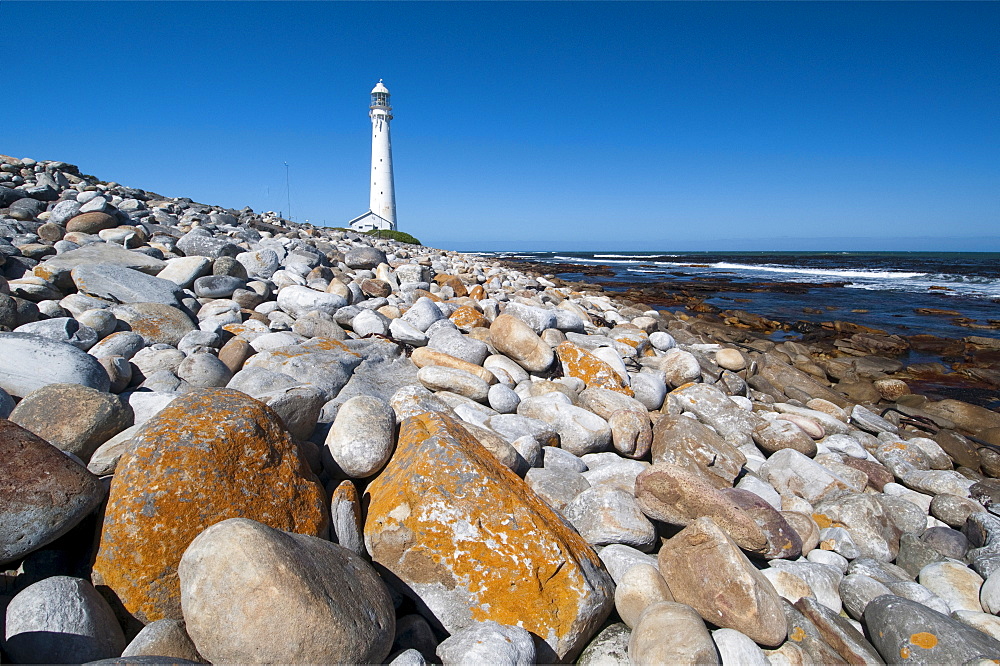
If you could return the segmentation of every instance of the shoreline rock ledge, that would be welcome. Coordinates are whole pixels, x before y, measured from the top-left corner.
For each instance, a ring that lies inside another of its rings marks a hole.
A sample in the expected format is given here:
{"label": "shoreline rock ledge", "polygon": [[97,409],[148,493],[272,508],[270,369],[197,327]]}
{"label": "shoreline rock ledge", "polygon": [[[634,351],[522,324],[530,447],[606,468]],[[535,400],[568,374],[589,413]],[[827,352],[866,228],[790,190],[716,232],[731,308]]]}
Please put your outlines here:
{"label": "shoreline rock ledge", "polygon": [[[503,266],[498,258],[439,250],[170,197],[96,179],[68,163],[0,156],[0,452],[0,604],[3,662],[520,664],[785,663],[968,663],[1000,655],[1000,413],[963,402],[923,397],[896,360],[877,355],[899,346],[870,332],[841,349],[771,338],[738,318],[722,322],[616,297],[595,286]],[[979,360],[996,353],[986,338],[967,343]]]}

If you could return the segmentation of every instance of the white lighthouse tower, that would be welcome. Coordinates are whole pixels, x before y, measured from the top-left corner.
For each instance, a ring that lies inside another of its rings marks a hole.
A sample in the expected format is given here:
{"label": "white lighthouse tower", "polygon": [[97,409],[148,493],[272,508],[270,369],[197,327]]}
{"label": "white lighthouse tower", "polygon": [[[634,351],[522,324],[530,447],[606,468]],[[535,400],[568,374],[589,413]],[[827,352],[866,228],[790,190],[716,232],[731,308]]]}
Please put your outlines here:
{"label": "white lighthouse tower", "polygon": [[396,230],[396,209],[389,123],[392,119],[389,91],[380,79],[371,92],[370,117],[372,124],[372,148],[370,190],[370,207],[368,211],[349,222],[349,226],[356,231],[369,231],[375,229]]}

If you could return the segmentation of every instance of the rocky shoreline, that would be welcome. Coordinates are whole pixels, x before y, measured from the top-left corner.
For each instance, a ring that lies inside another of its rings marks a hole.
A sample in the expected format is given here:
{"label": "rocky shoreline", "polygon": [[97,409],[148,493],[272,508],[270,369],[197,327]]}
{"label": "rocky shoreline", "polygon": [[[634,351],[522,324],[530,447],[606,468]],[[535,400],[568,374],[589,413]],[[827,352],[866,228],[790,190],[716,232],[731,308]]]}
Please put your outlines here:
{"label": "rocky shoreline", "polygon": [[[5,663],[526,663],[645,664],[969,663],[1000,658],[1000,515],[1000,414],[965,401],[922,396],[919,372],[893,358],[915,341],[836,322],[825,335],[793,342],[767,338],[780,324],[740,311],[671,314],[637,293],[613,294],[474,256],[377,239],[155,194],[86,176],[70,164],[0,157],[0,440],[4,470],[0,490],[0,605],[6,617],[1,654]],[[1000,351],[988,337],[960,342],[987,384]]]}

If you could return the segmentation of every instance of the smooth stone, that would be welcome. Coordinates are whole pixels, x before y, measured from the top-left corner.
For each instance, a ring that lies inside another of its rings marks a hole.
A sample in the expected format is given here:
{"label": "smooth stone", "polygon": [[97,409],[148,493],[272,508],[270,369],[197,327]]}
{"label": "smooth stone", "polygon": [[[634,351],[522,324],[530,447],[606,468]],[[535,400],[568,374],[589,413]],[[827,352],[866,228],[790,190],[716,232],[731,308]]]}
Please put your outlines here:
{"label": "smooth stone", "polygon": [[808,586],[812,593],[811,596],[838,614],[842,609],[842,602],[838,589],[843,576],[839,569],[833,566],[819,563],[781,560],[773,560],[769,563],[773,568],[790,573],[802,579]]}
{"label": "smooth stone", "polygon": [[433,391],[448,391],[462,395],[478,402],[487,402],[490,386],[479,377],[463,370],[441,366],[425,366],[418,371],[417,378],[423,386]]}
{"label": "smooth stone", "polygon": [[619,543],[631,546],[644,551],[651,551],[657,540],[656,529],[642,512],[632,495],[618,488],[607,485],[599,485],[580,492],[561,512],[587,542],[593,545],[604,545]]}
{"label": "smooth stone", "polygon": [[531,634],[521,627],[501,624],[490,620],[471,624],[455,632],[437,646],[437,654],[444,666],[459,665],[494,664],[498,666],[527,666],[535,663],[535,647]]}
{"label": "smooth stone", "polygon": [[957,620],[994,638],[1000,640],[1000,618],[995,615],[987,613],[978,613],[971,611],[956,611],[950,614],[952,618]]}
{"label": "smooth stone", "polygon": [[119,656],[126,645],[125,637],[110,606],[89,582],[69,576],[54,576],[30,585],[11,599],[6,609],[5,650],[17,663],[77,663]]}
{"label": "smooth stone", "polygon": [[73,528],[100,504],[105,495],[105,490],[96,477],[90,473],[78,462],[34,434],[7,420],[0,420],[0,456],[4,461],[4,482],[0,487],[0,513],[4,518],[0,523],[0,564],[15,561],[55,540]]}
{"label": "smooth stone", "polygon": [[592,486],[583,475],[578,472],[567,469],[551,469],[542,467],[528,470],[524,477],[525,482],[535,493],[551,507],[560,512],[578,495]]}
{"label": "smooth stone", "polygon": [[338,310],[347,305],[346,299],[339,295],[316,291],[305,286],[293,285],[282,288],[278,292],[277,301],[279,308],[296,318],[302,317],[310,312],[317,311],[332,315]]}
{"label": "smooth stone", "polygon": [[882,505],[870,495],[850,494],[816,504],[813,517],[821,527],[840,526],[848,531],[862,556],[888,562],[894,560],[898,554],[900,532]]}
{"label": "smooth stone", "polygon": [[196,353],[184,359],[177,369],[177,376],[192,386],[201,388],[210,387],[221,387],[226,385],[232,377],[232,373],[227,366],[214,355],[207,353]]}
{"label": "smooth stone", "polygon": [[353,478],[366,478],[378,472],[391,457],[394,447],[395,415],[389,404],[375,396],[356,396],[343,403],[325,439],[325,449],[342,472]]}
{"label": "smooth stone", "polygon": [[695,467],[706,473],[704,478],[716,488],[731,487],[742,470],[746,457],[740,450],[730,444],[713,430],[696,420],[685,416],[676,416],[664,414],[657,421],[653,429],[653,438],[651,446],[652,459],[654,463],[671,463],[684,467]]}
{"label": "smooth stone", "polygon": [[447,318],[435,302],[426,297],[421,297],[414,302],[401,318],[401,321],[411,326],[421,333],[426,333],[431,326],[436,322]]}
{"label": "smooth stone", "polygon": [[121,654],[122,658],[147,656],[152,657],[165,657],[199,663],[204,661],[191,639],[188,635],[183,621],[168,619],[163,619],[148,624],[136,635]]}
{"label": "smooth stone", "polygon": [[200,298],[230,298],[236,290],[244,287],[246,283],[245,279],[237,277],[225,275],[206,275],[195,280],[193,284],[193,289],[196,295]]}
{"label": "smooth stone", "polygon": [[634,664],[719,664],[714,642],[702,618],[692,607],[681,603],[662,601],[648,606],[640,618],[630,637],[628,652],[630,662]]}
{"label": "smooth stone", "polygon": [[555,402],[543,397],[533,397],[521,401],[517,410],[518,415],[540,420],[552,426],[559,434],[560,446],[574,455],[579,455],[606,450],[611,444],[611,430],[608,422],[588,410],[569,404]]}
{"label": "smooth stone", "polygon": [[520,365],[524,369],[530,372],[540,372],[549,368],[553,363],[555,356],[552,348],[539,337],[529,326],[519,319],[510,315],[500,315],[492,323],[490,327],[490,341],[497,350]]}
{"label": "smooth stone", "polygon": [[[133,424],[132,410],[117,396],[77,384],[48,384],[26,395],[10,415],[10,420],[27,429],[61,450],[73,453],[86,463],[96,449],[108,439]],[[53,414],[59,414],[59,419],[53,419]]]}
{"label": "smooth stone", "polygon": [[151,276],[133,269],[109,264],[83,264],[72,269],[72,278],[78,290],[88,295],[120,303],[143,303],[150,302],[168,305],[177,305],[183,296],[180,287],[171,281]]}
{"label": "smooth stone", "polygon": [[634,627],[645,609],[652,604],[661,601],[674,601],[669,589],[656,567],[648,564],[636,564],[628,569],[622,577],[616,582],[615,599],[615,607],[623,622],[630,628]]}
{"label": "smooth stone", "polygon": [[178,257],[167,260],[165,267],[155,276],[161,279],[169,280],[183,289],[188,289],[192,288],[196,280],[210,273],[212,264],[211,258],[199,256]]}
{"label": "smooth stone", "polygon": [[883,659],[888,663],[937,664],[956,664],[973,663],[979,659],[995,659],[1000,653],[1000,642],[993,638],[960,622],[917,603],[894,595],[883,595],[871,601],[866,608],[863,620],[867,634]]}
{"label": "smooth stone", "polygon": [[[187,629],[200,654],[213,663],[278,663],[380,663],[390,654],[396,618],[389,592],[373,567],[351,551],[316,537],[276,529],[245,518],[233,518],[215,524],[201,532],[186,549],[178,567],[181,602]],[[246,593],[255,589],[272,590],[268,595]],[[283,627],[280,633],[270,630],[276,625]]]}
{"label": "smooth stone", "polygon": [[380,264],[388,263],[384,252],[376,248],[368,246],[362,246],[360,247],[354,247],[345,253],[344,258],[344,262],[349,268],[358,269],[374,269]]}
{"label": "smooth stone", "polygon": [[692,384],[670,394],[676,397],[684,409],[696,415],[700,421],[714,428],[722,437],[735,446],[754,443],[751,436],[757,424],[753,414],[738,407],[726,394],[716,387],[705,384]]}
{"label": "smooth stone", "polygon": [[70,344],[84,351],[88,350],[98,342],[98,335],[96,331],[71,317],[58,317],[25,324],[14,329],[15,333],[31,334]]}
{"label": "smooth stone", "polygon": [[176,248],[188,256],[198,255],[214,259],[224,256],[234,257],[241,252],[242,248],[223,237],[214,236],[208,231],[200,227],[196,227],[176,241]]}
{"label": "smooth stone", "polygon": [[114,316],[128,325],[132,332],[139,334],[147,345],[158,344],[176,345],[188,333],[196,328],[195,324],[185,312],[169,305],[152,302],[148,303],[131,303],[114,306],[110,309]]}
{"label": "smooth stone", "polygon": [[106,393],[110,387],[110,380],[105,370],[95,358],[72,345],[29,334],[0,332],[0,387],[12,396],[23,397],[35,390],[51,384],[77,384]]}
{"label": "smooth stone", "polygon": [[622,544],[611,544],[599,549],[599,557],[617,585],[621,581],[628,569],[637,564],[647,564],[658,569],[658,561],[655,555],[646,554],[630,546]]}
{"label": "smooth stone", "polygon": [[658,554],[659,569],[675,600],[692,606],[702,618],[716,626],[735,629],[747,635],[757,643],[771,647],[779,645],[786,639],[786,628],[780,597],[771,584],[749,561],[733,540],[709,518],[699,518],[673,537],[664,542]]}
{"label": "smooth stone", "polygon": [[868,604],[874,599],[883,595],[891,595],[891,591],[886,585],[864,574],[849,574],[840,581],[839,590],[843,607],[851,617],[860,621]]}
{"label": "smooth stone", "polygon": [[724,628],[712,631],[712,638],[720,657],[722,666],[769,666],[769,661],[757,644],[747,636],[733,629]]}
{"label": "smooth stone", "polygon": [[363,537],[362,509],[358,494],[357,488],[351,480],[344,480],[339,483],[331,494],[331,541],[338,544],[363,557],[367,557]]}
{"label": "smooth stone", "polygon": [[840,495],[853,489],[849,482],[836,475],[801,453],[793,449],[782,449],[773,454],[764,462],[759,471],[760,476],[772,485],[780,493],[797,495],[814,504],[825,499]]}
{"label": "smooth stone", "polygon": [[964,610],[979,612],[984,610],[979,600],[981,588],[984,582],[983,578],[975,572],[964,565],[953,562],[943,561],[929,564],[922,569],[918,576],[918,582],[946,602],[953,611]]}

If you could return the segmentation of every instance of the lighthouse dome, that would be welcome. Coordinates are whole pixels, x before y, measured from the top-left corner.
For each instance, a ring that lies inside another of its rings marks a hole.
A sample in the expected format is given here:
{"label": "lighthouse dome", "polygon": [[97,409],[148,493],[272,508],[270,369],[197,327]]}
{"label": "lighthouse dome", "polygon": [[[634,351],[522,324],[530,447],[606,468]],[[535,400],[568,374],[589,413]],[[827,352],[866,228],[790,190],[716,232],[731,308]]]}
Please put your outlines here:
{"label": "lighthouse dome", "polygon": [[388,89],[384,85],[381,78],[372,90],[370,94],[383,93],[387,94],[389,93]]}

